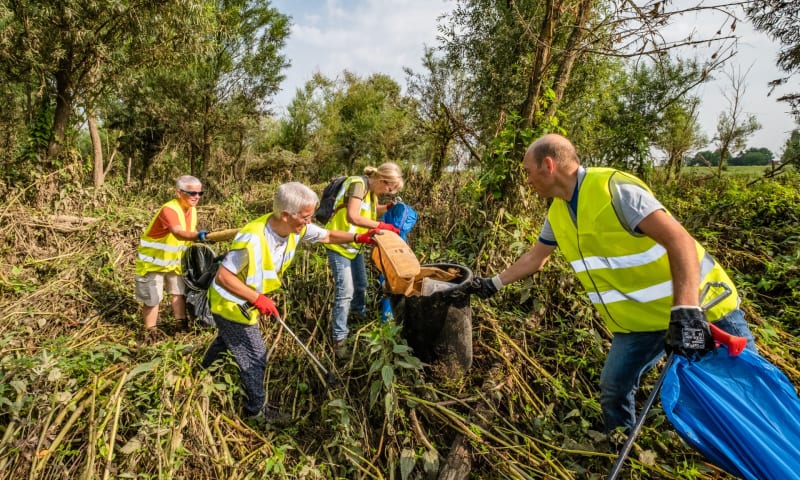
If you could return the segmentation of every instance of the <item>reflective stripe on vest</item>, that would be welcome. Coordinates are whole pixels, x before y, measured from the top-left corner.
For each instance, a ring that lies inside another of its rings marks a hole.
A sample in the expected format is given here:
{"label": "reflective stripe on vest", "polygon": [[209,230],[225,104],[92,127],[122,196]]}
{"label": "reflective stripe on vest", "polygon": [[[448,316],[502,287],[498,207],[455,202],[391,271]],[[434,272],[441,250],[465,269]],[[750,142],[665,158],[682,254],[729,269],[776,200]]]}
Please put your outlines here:
{"label": "reflective stripe on vest", "polygon": [[[247,224],[238,232],[231,245],[231,250],[246,249],[248,253],[248,266],[236,275],[241,280],[249,287],[258,292],[265,294],[281,288],[280,277],[292,262],[300,239],[305,235],[305,226],[301,234],[290,234],[287,239],[286,249],[283,262],[280,271],[276,271],[265,233],[266,224],[272,214],[267,214]],[[221,286],[214,279],[208,291],[208,296],[211,306],[211,311],[231,321],[250,325],[258,323],[259,312],[255,309],[251,309],[246,317],[240,307],[245,304],[246,300],[233,294]]]}
{"label": "reflective stripe on vest", "polygon": [[[370,229],[358,226],[352,224],[347,221],[347,208],[344,204],[345,194],[349,189],[352,183],[364,183],[365,191],[364,199],[362,199],[359,214],[363,217],[372,220],[377,220],[377,202],[375,201],[374,194],[368,190],[368,186],[364,181],[363,176],[351,176],[344,181],[340,190],[337,194],[336,201],[334,205],[335,213],[324,227],[329,230],[337,230],[357,234],[364,233]],[[357,243],[351,242],[344,244],[324,244],[324,247],[337,253],[349,259],[355,258],[361,249],[361,245]]]}
{"label": "reflective stripe on vest", "polygon": [[[573,268],[591,300],[612,332],[656,331],[666,329],[669,321],[669,310],[673,303],[673,287],[666,249],[647,236],[628,232],[618,218],[612,204],[612,192],[615,176],[620,175],[625,183],[633,183],[650,192],[644,183],[634,177],[612,169],[589,167],[579,190],[577,225],[571,219],[567,202],[555,198],[547,214],[559,247]],[[723,282],[731,288],[732,294],[707,312],[707,318],[713,322],[739,306],[736,291],[730,279],[721,267],[699,243],[695,242],[700,269],[700,290],[708,282]]]}
{"label": "reflective stripe on vest", "polygon": [[186,227],[185,214],[177,199],[173,199],[162,206],[150,222],[141,238],[137,249],[136,270],[136,275],[143,276],[151,272],[156,272],[181,274],[181,260],[183,253],[191,242],[178,239],[171,232],[161,238],[152,238],[148,234],[164,208],[168,208],[176,212],[182,231],[195,231],[197,222],[196,208],[191,207],[189,211],[190,215],[190,228]]}

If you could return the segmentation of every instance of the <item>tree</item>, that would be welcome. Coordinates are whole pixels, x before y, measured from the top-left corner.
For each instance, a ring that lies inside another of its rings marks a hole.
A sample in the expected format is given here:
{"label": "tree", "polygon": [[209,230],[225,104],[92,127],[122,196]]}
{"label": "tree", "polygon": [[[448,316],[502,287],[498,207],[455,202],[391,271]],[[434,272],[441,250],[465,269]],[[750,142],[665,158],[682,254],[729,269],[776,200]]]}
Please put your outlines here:
{"label": "tree", "polygon": [[[777,64],[788,75],[770,82],[773,88],[788,83],[792,76],[800,72],[800,2],[794,1],[752,0],[746,12],[756,28],[767,33],[774,39],[778,40],[783,46],[778,55]],[[800,92],[794,92],[779,97],[779,101],[784,101],[789,103],[796,118],[800,119]]]}
{"label": "tree", "polygon": [[[596,165],[607,165],[635,171],[643,176],[652,163],[653,147],[666,153],[670,173],[678,173],[681,162],[687,151],[701,145],[697,127],[697,106],[700,100],[686,92],[703,77],[702,69],[696,62],[672,58],[665,56],[656,63],[642,62],[632,65],[627,69],[612,70],[612,77],[600,88],[611,93],[589,96],[570,108],[583,110],[578,137],[586,161]],[[582,144],[588,138],[590,145]]]}
{"label": "tree", "polygon": [[[486,148],[480,167],[492,171],[483,177],[503,181],[483,191],[515,192],[516,171],[498,171],[494,163],[514,168],[524,152],[526,139],[548,132],[568,132],[571,124],[560,112],[569,101],[570,85],[576,71],[591,68],[603,62],[597,59],[648,58],[654,61],[674,48],[699,44],[717,46],[716,51],[706,59],[700,61],[701,71],[694,84],[686,84],[687,91],[732,56],[732,46],[735,42],[736,5],[725,1],[697,2],[688,6],[681,2],[650,0],[643,2],[608,2],[600,0],[461,0],[440,25],[440,41],[451,69],[464,71],[467,110],[471,126],[483,145],[492,145],[492,138],[504,136],[500,144]],[[679,17],[702,11],[714,11],[722,20],[720,28],[712,36],[700,37],[695,31],[678,38],[666,34],[665,29]],[[634,135],[632,139],[622,134],[617,142],[608,144],[613,160],[630,161],[641,168],[648,151],[633,122],[614,133]],[[599,83],[602,79],[587,72],[582,77]],[[524,130],[523,134],[509,136],[508,128]],[[506,147],[506,140],[511,137],[514,143],[509,151]],[[624,158],[613,155],[618,146]],[[514,197],[506,196],[507,202],[513,203]]]}
{"label": "tree", "polygon": [[[650,56],[658,57],[673,48],[707,42],[717,42],[718,51],[701,64],[701,69],[707,73],[715,69],[732,55],[730,47],[735,38],[731,33],[735,27],[734,6],[727,2],[699,2],[692,6],[679,5],[661,1],[631,2],[605,2],[598,0],[514,0],[503,2],[488,0],[461,0],[440,28],[444,51],[452,68],[465,70],[471,117],[476,119],[474,130],[480,133],[482,142],[501,131],[509,112],[516,112],[523,120],[522,127],[536,130],[540,125],[550,123],[567,93],[574,69],[595,63],[587,58],[598,56],[617,58]],[[695,33],[668,42],[662,30],[677,17],[704,10],[713,10],[726,19],[728,28],[721,28],[712,37],[701,38]]]}
{"label": "tree", "polygon": [[767,148],[750,148],[735,157],[734,157],[729,160],[729,165],[734,166],[765,166],[769,165],[773,162],[774,156],[772,152]]}
{"label": "tree", "polygon": [[700,130],[698,120],[698,108],[700,104],[700,98],[692,96],[688,96],[668,105],[662,114],[662,120],[656,128],[656,138],[653,145],[666,153],[666,166],[667,179],[678,176],[687,153],[692,150],[699,148],[706,144],[707,140]]}
{"label": "tree", "polygon": [[695,154],[691,159],[687,161],[687,166],[717,166],[719,163],[719,150],[711,151],[705,150]]}
{"label": "tree", "polygon": [[784,151],[781,156],[781,167],[784,168],[789,165],[793,165],[797,171],[800,167],[800,129],[794,129],[791,133],[789,138],[788,138],[784,147]]}
{"label": "tree", "polygon": [[421,139],[426,139],[424,144],[427,151],[425,164],[430,170],[432,180],[437,180],[450,162],[448,157],[455,148],[453,143],[460,141],[462,147],[468,151],[472,159],[477,161],[480,157],[475,148],[474,132],[470,128],[466,119],[466,110],[463,72],[450,69],[443,58],[437,57],[433,49],[426,48],[422,61],[423,67],[428,71],[424,73],[415,73],[410,69],[406,69],[408,94],[416,100],[417,123],[416,128]]}
{"label": "tree", "polygon": [[136,2],[128,0],[101,0],[90,2],[78,0],[65,0],[57,2],[17,1],[8,4],[9,10],[2,9],[3,22],[9,35],[0,36],[0,62],[9,80],[26,84],[44,101],[39,104],[49,111],[50,98],[53,104],[48,143],[46,151],[40,152],[45,160],[45,169],[50,168],[63,147],[68,128],[72,122],[76,102],[85,106],[92,116],[94,100],[115,79],[124,77],[131,71],[153,62],[162,61],[171,54],[173,46],[177,44],[190,49],[194,48],[192,32],[200,31],[201,17],[195,13],[203,11],[202,0],[181,0],[173,2]]}
{"label": "tree", "polygon": [[746,147],[748,138],[761,127],[754,115],[743,112],[742,99],[746,91],[745,75],[733,68],[726,73],[731,85],[731,91],[722,93],[728,103],[728,110],[721,112],[718,120],[716,135],[714,139],[720,152],[720,158],[718,166],[718,174],[720,175],[728,158]]}
{"label": "tree", "polygon": [[[220,136],[227,136],[235,151],[241,151],[240,145],[246,136],[243,131],[249,122],[256,123],[259,116],[266,112],[272,96],[278,91],[280,83],[284,78],[282,71],[290,65],[281,52],[289,33],[289,19],[266,2],[255,0],[215,0],[214,31],[207,40],[213,47],[175,79],[185,90],[178,93],[184,108],[183,124],[191,134],[187,139],[190,145],[190,159],[199,156],[198,165],[193,165],[192,170],[205,177],[210,164],[212,145]],[[235,165],[239,158],[234,158]]]}

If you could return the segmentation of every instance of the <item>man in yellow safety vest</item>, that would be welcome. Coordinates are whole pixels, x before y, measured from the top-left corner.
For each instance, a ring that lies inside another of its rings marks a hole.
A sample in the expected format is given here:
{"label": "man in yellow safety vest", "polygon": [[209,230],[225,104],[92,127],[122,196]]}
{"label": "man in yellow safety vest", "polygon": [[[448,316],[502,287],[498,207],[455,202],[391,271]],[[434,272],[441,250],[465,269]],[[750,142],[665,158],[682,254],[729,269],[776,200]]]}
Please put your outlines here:
{"label": "man in yellow safety vest", "polygon": [[181,274],[181,260],[183,253],[192,241],[204,242],[207,231],[197,231],[197,218],[196,207],[204,193],[201,182],[193,176],[183,175],[177,179],[175,186],[175,198],[163,205],[154,216],[140,239],[136,257],[135,298],[143,304],[143,315],[145,331],[148,338],[153,339],[158,337],[157,323],[160,303],[165,289],[172,296],[171,303],[174,317],[179,329],[188,329],[185,301],[185,287]]}
{"label": "man in yellow safety vest", "polygon": [[[707,321],[731,334],[747,338],[747,348],[755,350],[753,338],[739,306],[739,299],[732,281],[716,261],[655,198],[649,188],[639,178],[611,168],[585,168],[580,165],[575,148],[569,140],[557,134],[548,134],[535,141],[526,152],[523,162],[528,184],[542,197],[552,200],[537,242],[513,264],[494,277],[475,277],[470,290],[485,299],[504,286],[538,272],[545,264],[556,247],[561,249],[614,337],[600,377],[600,401],[607,432],[622,426],[629,431],[635,424],[635,394],[641,378],[664,354],[666,348],[689,357],[703,354],[715,347]],[[733,293],[704,312],[699,305],[699,297],[706,285],[724,285]],[[700,333],[692,342],[683,342],[688,331]]]}

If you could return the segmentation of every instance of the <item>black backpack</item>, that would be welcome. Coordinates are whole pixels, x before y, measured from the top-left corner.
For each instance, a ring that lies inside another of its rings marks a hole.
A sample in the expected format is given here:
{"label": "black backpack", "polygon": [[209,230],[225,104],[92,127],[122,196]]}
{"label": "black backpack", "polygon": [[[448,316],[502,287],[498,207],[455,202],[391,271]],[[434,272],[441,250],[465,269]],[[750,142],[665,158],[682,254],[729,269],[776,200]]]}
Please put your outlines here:
{"label": "black backpack", "polygon": [[184,252],[181,262],[183,279],[186,286],[186,307],[190,318],[205,326],[211,327],[215,325],[207,296],[207,292],[217,272],[223,256],[217,256],[213,249],[207,245],[195,243],[188,247]]}
{"label": "black backpack", "polygon": [[[319,207],[316,210],[314,216],[317,223],[324,225],[328,222],[335,212],[335,204],[338,193],[348,176],[338,176],[331,180],[324,188],[321,195]],[[368,179],[366,176],[362,176],[367,187],[368,185]]]}

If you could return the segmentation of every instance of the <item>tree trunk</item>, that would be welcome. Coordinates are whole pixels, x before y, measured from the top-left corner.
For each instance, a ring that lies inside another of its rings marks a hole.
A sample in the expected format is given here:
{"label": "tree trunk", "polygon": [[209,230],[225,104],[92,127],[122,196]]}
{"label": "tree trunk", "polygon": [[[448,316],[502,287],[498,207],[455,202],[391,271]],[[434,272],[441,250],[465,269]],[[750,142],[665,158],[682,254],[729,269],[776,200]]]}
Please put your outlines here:
{"label": "tree trunk", "polygon": [[104,184],[105,174],[102,147],[101,139],[97,125],[94,109],[87,106],[86,108],[87,122],[92,145],[93,157],[93,181],[95,187],[100,187]]}
{"label": "tree trunk", "polygon": [[533,125],[538,109],[538,100],[542,93],[542,88],[551,56],[551,46],[553,42],[556,24],[558,20],[556,16],[558,9],[555,0],[545,0],[544,5],[544,14],[540,29],[540,35],[537,41],[534,60],[528,80],[525,99],[522,104],[519,113],[523,120],[522,128],[529,128]]}
{"label": "tree trunk", "polygon": [[69,74],[69,70],[66,66],[69,62],[65,59],[55,76],[56,80],[56,106],[53,121],[53,127],[46,157],[50,163],[60,154],[65,138],[68,121],[72,106],[72,83]]}
{"label": "tree trunk", "polygon": [[587,23],[595,0],[583,0],[579,6],[579,10],[577,20],[573,26],[567,44],[565,48],[555,76],[555,99],[548,107],[547,116],[551,117],[555,115],[558,105],[562,99],[571,74],[571,70],[578,56],[586,30],[585,26]]}

